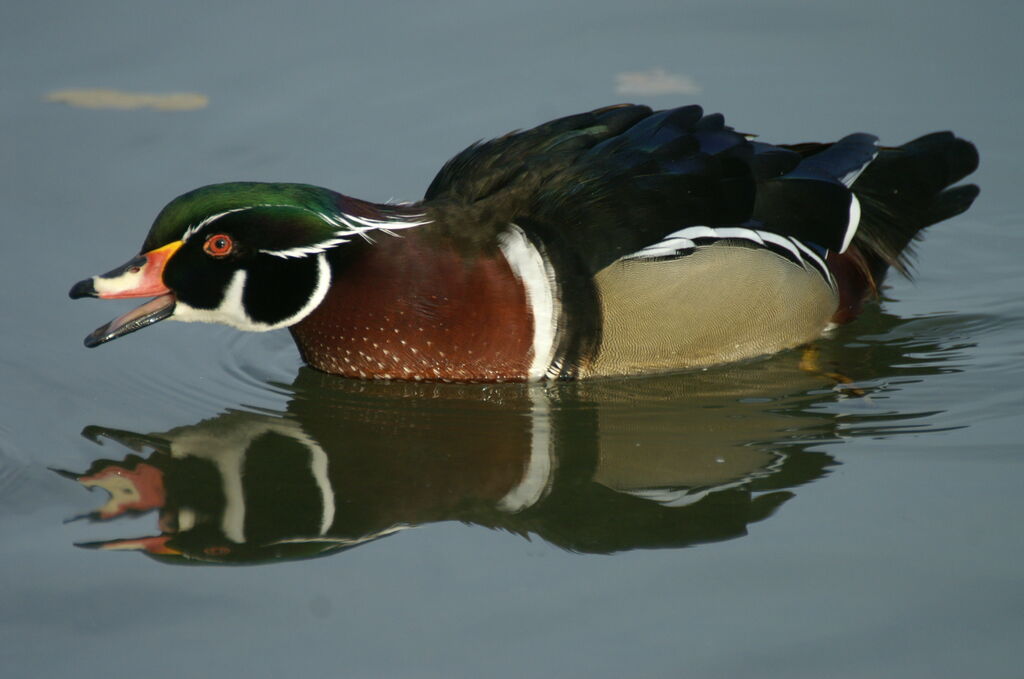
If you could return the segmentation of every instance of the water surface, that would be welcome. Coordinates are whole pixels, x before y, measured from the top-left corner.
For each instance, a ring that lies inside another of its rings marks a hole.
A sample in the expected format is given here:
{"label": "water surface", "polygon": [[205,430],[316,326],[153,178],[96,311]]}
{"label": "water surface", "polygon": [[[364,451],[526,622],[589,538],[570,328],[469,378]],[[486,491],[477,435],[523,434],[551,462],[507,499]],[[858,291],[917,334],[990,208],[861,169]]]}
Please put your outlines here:
{"label": "water surface", "polygon": [[[0,273],[2,412],[0,419],[0,659],[19,676],[92,677],[144,670],[148,676],[613,676],[944,677],[1016,675],[1024,610],[1021,470],[1023,230],[1017,199],[1020,155],[1019,8],[947,3],[777,3],[527,3],[485,8],[473,3],[320,6],[249,4],[244,12],[195,4],[67,3],[10,6],[0,29],[0,116],[7,131],[0,189],[7,215]],[[980,146],[982,197],[969,213],[932,229],[919,244],[915,282],[892,277],[881,305],[812,347],[734,366],[653,378],[550,385],[413,385],[340,381],[302,367],[286,333],[243,335],[226,328],[164,324],[91,351],[80,340],[118,306],[66,300],[68,285],[136,252],[155,213],[173,196],[204,183],[232,180],[304,180],[372,200],[417,198],[444,161],[471,141],[627,98],[663,107],[697,102],[769,141],[828,139],[861,129],[892,143],[949,127]],[[191,94],[207,98],[202,109],[84,108],[45,97],[70,89],[107,89],[149,96]]]}

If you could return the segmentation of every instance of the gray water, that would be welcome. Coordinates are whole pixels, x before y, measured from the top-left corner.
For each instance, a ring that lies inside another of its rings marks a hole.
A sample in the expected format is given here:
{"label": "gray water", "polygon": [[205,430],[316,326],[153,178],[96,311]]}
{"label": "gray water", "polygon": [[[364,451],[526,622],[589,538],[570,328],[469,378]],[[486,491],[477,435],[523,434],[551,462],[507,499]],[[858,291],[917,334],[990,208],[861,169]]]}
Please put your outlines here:
{"label": "gray water", "polygon": [[[62,677],[150,676],[588,677],[1018,677],[1024,615],[1022,467],[1024,232],[1019,201],[1024,10],[1010,2],[717,2],[416,3],[248,3],[231,8],[203,3],[9,3],[0,13],[3,227],[0,356],[0,660],[5,676]],[[158,208],[182,191],[220,180],[283,180],[325,185],[368,200],[416,199],[446,159],[474,140],[624,99],[664,107],[697,102],[768,141],[827,140],[860,129],[895,144],[946,127],[979,145],[981,198],[969,213],[932,229],[919,245],[915,281],[891,277],[884,302],[813,349],[696,373],[545,387],[371,384],[328,378],[302,367],[286,332],[246,336],[226,328],[166,323],[91,351],[80,339],[130,304],[71,302],[68,286],[134,255]],[[54,92],[103,87],[130,93],[193,93],[183,110],[87,108]],[[206,566],[177,567],[184,557],[97,548],[137,545],[148,536]],[[525,468],[541,482],[519,484]]]}

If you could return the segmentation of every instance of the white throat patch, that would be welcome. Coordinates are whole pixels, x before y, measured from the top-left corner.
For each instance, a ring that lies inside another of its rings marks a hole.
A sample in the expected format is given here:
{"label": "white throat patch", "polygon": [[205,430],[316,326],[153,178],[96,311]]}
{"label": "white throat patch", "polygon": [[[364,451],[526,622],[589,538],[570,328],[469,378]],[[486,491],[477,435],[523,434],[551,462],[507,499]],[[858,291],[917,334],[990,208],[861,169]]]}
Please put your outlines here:
{"label": "white throat patch", "polygon": [[202,309],[193,307],[179,300],[170,319],[186,322],[204,322],[225,324],[241,330],[258,332],[274,330],[290,326],[300,321],[311,313],[324,300],[331,283],[331,273],[325,254],[320,253],[316,255],[317,269],[317,282],[307,302],[294,314],[279,322],[271,324],[256,321],[249,316],[243,305],[243,296],[248,274],[244,268],[236,271],[226,289],[220,305],[214,309]]}

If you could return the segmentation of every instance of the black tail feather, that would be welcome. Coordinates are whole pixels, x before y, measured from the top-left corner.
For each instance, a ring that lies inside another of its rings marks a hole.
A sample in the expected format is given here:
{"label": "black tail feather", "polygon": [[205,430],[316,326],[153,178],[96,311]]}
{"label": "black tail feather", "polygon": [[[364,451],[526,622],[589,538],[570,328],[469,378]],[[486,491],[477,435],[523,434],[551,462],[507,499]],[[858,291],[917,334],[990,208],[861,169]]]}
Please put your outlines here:
{"label": "black tail feather", "polygon": [[980,193],[979,187],[971,184],[950,188],[937,195],[927,211],[923,215],[924,220],[923,228],[931,225],[958,215],[964,212],[969,208]]}
{"label": "black tail feather", "polygon": [[876,281],[880,281],[889,266],[909,276],[909,263],[912,252],[911,243],[922,229],[964,212],[979,194],[979,188],[973,184],[949,188],[978,168],[978,152],[971,143],[955,137],[951,132],[936,132],[919,138],[899,147],[882,149],[877,158],[856,181],[852,188],[862,206],[862,217],[854,242],[864,255]]}

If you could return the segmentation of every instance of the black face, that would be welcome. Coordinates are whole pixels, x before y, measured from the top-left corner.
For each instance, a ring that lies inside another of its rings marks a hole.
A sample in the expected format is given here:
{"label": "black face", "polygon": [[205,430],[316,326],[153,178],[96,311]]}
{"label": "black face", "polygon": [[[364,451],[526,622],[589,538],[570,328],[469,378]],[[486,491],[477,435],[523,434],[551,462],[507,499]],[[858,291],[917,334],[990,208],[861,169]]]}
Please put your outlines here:
{"label": "black face", "polygon": [[163,281],[175,294],[178,300],[198,309],[211,310],[220,306],[231,281],[238,271],[252,266],[257,251],[247,245],[235,229],[213,228],[193,234],[167,263],[163,273]]}
{"label": "black face", "polygon": [[[254,209],[220,216],[187,236],[183,245],[167,263],[163,273],[164,284],[175,294],[178,307],[174,315],[184,320],[212,320],[249,329],[265,329],[258,326],[278,326],[299,314],[307,305],[317,288],[321,274],[320,254],[312,247],[289,247],[288,224],[280,224],[273,214],[260,214],[262,210]],[[188,318],[193,311],[209,312],[205,318]]]}

